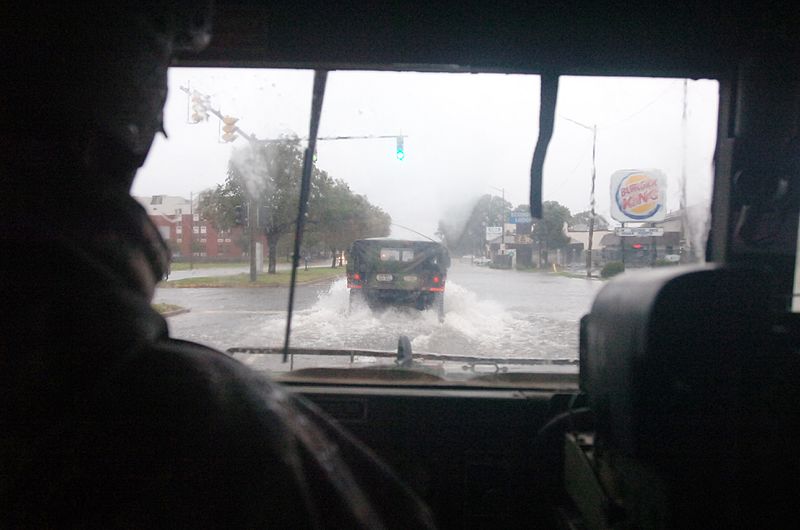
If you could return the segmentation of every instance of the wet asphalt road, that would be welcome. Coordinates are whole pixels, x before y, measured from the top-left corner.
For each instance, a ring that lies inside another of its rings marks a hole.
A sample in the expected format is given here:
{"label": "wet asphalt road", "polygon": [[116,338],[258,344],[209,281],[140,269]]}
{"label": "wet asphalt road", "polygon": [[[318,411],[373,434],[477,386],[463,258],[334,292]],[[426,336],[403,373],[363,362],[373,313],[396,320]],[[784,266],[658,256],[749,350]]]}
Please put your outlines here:
{"label": "wet asphalt road", "polygon": [[[603,282],[552,274],[489,269],[455,262],[449,271],[445,299],[445,321],[441,325],[432,311],[421,312],[404,308],[390,308],[375,313],[361,306],[348,313],[348,293],[343,279],[297,287],[291,345],[304,347],[394,349],[400,334],[409,336],[415,351],[486,356],[553,358],[576,358],[578,345],[578,321],[590,308],[592,300]],[[171,335],[223,349],[233,346],[278,346],[283,344],[289,288],[228,289],[222,288],[201,289],[158,289],[155,301],[179,305],[191,311],[168,319]]]}

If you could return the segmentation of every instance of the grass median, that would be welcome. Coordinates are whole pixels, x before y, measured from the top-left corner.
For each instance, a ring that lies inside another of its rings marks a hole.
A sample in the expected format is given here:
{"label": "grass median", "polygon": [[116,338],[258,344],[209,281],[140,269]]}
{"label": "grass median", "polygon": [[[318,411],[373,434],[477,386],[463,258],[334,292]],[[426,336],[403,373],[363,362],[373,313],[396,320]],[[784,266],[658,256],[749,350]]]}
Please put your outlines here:
{"label": "grass median", "polygon": [[160,303],[155,303],[151,306],[163,316],[167,317],[183,313],[190,311],[189,310],[180,306],[172,304]]}
{"label": "grass median", "polygon": [[198,262],[191,264],[188,262],[173,262],[169,265],[172,272],[177,271],[184,271],[194,269],[223,268],[248,267],[250,262]]}
{"label": "grass median", "polygon": [[168,313],[184,309],[180,306],[172,304],[160,303],[153,303],[153,308],[160,313]]}
{"label": "grass median", "polygon": [[[258,274],[256,282],[251,282],[248,273],[226,276],[215,276],[191,278],[163,282],[158,285],[162,288],[249,288],[272,287],[288,287],[291,279],[291,271],[278,271],[274,274]],[[302,268],[297,270],[297,284],[303,284],[342,277],[345,273],[345,268],[318,268],[314,267],[306,271]]]}

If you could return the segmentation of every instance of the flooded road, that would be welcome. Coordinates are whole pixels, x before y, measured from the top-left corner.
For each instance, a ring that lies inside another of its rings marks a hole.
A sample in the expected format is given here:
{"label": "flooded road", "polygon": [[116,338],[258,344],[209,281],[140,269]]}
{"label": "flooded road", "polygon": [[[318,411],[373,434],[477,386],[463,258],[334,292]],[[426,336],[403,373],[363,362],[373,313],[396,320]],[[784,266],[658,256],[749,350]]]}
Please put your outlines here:
{"label": "flooded road", "polygon": [[[454,263],[448,274],[445,298],[445,320],[440,324],[434,311],[421,312],[406,308],[390,308],[375,313],[363,306],[348,312],[349,297],[344,278],[322,283],[297,287],[291,346],[325,348],[353,348],[394,350],[400,334],[409,336],[414,351],[492,357],[538,358],[547,359],[578,358],[578,320],[590,309],[591,301],[603,282],[544,273],[494,269]],[[235,346],[282,346],[286,323],[288,288],[234,289],[211,288],[207,289],[159,289],[155,301],[179,305],[191,311],[168,319],[172,336],[202,343],[222,350]]]}

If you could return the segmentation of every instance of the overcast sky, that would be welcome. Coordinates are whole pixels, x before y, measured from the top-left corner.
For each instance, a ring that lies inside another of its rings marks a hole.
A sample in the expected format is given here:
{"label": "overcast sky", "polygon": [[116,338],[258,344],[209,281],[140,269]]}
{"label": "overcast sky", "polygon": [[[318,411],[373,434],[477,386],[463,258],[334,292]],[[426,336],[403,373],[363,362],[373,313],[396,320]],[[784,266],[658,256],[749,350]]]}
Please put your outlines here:
{"label": "overcast sky", "polygon": [[[330,72],[328,76],[319,136],[405,134],[405,160],[396,160],[394,139],[322,141],[318,144],[318,167],[348,182],[353,190],[389,212],[395,222],[433,236],[439,218],[467,210],[482,193],[504,195],[514,206],[528,202],[530,164],[538,132],[539,76],[488,74],[438,74],[403,72]],[[574,213],[590,208],[592,133],[566,119],[597,126],[597,211],[609,219],[609,177],[615,170],[656,168],[668,177],[668,212],[679,208],[680,181],[685,153],[688,204],[710,201],[712,160],[716,129],[718,86],[713,80],[689,81],[686,99],[688,114],[685,138],[682,125],[683,79],[655,79],[567,77],[561,79],[554,136],[544,166],[544,200],[558,200]],[[165,110],[165,128],[170,138],[158,137],[132,188],[135,195],[167,194],[187,197],[224,181],[231,149],[244,146],[243,138],[231,144],[219,142],[219,124],[215,116],[199,124],[188,123],[189,98],[178,88],[186,85],[211,95],[212,106],[240,119],[238,126],[262,139],[290,133],[306,138],[308,132],[313,71],[175,68],[170,71],[169,94]],[[395,226],[392,234],[403,237],[411,235]]]}

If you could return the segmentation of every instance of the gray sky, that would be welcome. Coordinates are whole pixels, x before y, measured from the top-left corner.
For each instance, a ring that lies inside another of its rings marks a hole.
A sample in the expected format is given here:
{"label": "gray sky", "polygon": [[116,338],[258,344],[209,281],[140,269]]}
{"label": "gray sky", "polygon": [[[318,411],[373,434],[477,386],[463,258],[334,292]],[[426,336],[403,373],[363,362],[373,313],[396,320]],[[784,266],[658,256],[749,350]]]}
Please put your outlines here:
{"label": "gray sky", "polygon": [[[498,194],[501,187],[512,204],[528,203],[530,162],[538,132],[539,77],[495,74],[438,74],[403,72],[330,72],[319,136],[405,134],[405,161],[396,160],[394,139],[319,142],[318,165],[388,212],[395,222],[433,236],[439,217],[465,210],[483,193]],[[569,77],[561,79],[555,129],[545,165],[544,198],[565,204],[573,213],[588,209],[591,174],[592,132],[567,121],[565,117],[597,128],[597,211],[609,218],[609,176],[618,169],[659,169],[668,175],[668,212],[678,208],[684,141],[682,125],[683,80]],[[232,144],[220,143],[217,118],[198,124],[188,124],[188,98],[178,87],[188,85],[212,96],[212,104],[226,114],[240,118],[239,127],[264,139],[292,132],[304,138],[308,133],[312,71],[174,68],[170,72],[170,92],[165,111],[165,126],[170,139],[158,138],[134,184],[134,195],[164,194],[186,196],[224,181],[231,149],[245,144],[241,138]],[[689,204],[709,201],[717,107],[717,82],[702,80],[688,82],[686,144],[687,195]],[[394,228],[394,235],[409,236],[407,232]]]}

